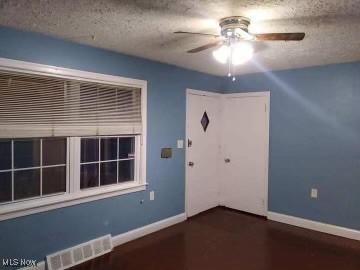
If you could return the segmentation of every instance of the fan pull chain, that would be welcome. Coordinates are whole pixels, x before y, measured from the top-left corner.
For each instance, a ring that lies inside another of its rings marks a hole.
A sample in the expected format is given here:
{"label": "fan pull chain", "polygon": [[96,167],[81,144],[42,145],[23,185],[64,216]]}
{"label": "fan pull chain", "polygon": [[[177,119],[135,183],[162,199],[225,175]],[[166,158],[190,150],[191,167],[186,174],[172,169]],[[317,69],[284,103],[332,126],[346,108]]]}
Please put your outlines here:
{"label": "fan pull chain", "polygon": [[229,46],[230,52],[229,51],[228,66],[228,77],[230,78],[232,76],[232,81],[234,82],[236,79],[234,75],[233,77],[232,75],[233,71],[232,58],[232,53],[233,47],[232,49],[232,45],[230,42]]}
{"label": "fan pull chain", "polygon": [[231,50],[231,44],[229,47],[230,51],[228,59],[228,77],[231,77],[232,73],[231,75],[231,52],[232,48]]}

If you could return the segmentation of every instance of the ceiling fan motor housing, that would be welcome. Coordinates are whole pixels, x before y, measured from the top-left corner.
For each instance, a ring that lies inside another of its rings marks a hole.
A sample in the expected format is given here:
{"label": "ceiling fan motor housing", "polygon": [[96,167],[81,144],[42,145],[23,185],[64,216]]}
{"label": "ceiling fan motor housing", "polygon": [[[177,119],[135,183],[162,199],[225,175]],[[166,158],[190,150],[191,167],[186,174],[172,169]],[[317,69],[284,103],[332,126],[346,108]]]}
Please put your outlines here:
{"label": "ceiling fan motor housing", "polygon": [[[250,24],[250,19],[242,16],[234,16],[230,17],[227,17],[220,20],[219,24],[221,28],[221,35],[226,38],[242,38],[243,32],[244,30],[247,34],[248,32],[248,28]],[[243,30],[241,31],[238,30]]]}

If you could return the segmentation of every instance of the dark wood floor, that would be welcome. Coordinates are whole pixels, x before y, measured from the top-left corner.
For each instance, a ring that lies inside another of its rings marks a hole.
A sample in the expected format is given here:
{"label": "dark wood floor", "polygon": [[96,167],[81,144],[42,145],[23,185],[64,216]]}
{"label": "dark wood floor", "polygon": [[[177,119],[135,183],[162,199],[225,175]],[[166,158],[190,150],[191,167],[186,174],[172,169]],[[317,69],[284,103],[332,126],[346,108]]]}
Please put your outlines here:
{"label": "dark wood floor", "polygon": [[99,269],[140,270],[253,270],[338,270],[360,270],[360,242],[332,236],[274,222],[222,208],[216,208],[192,218],[187,221],[115,248],[113,252],[107,255],[73,268],[79,270]]}

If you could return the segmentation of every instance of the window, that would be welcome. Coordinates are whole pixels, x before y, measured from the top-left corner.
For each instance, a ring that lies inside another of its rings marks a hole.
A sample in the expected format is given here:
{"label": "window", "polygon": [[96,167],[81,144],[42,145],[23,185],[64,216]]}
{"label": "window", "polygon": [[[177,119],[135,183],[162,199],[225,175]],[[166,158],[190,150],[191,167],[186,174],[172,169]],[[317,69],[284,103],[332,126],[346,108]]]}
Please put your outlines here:
{"label": "window", "polygon": [[66,138],[47,138],[45,139],[27,139],[5,140],[0,140],[0,153],[1,157],[0,174],[0,202],[9,202],[22,200],[30,198],[41,197],[53,194],[57,194],[66,192],[67,168],[67,159]]}
{"label": "window", "polygon": [[[64,69],[55,69],[49,75],[47,66],[15,61],[0,59],[0,220],[92,200],[145,189],[146,111],[146,82],[111,76]],[[16,70],[21,66],[21,73]]]}
{"label": "window", "polygon": [[91,137],[89,138],[81,138],[81,152],[80,175],[80,188],[84,189],[114,184],[131,181],[134,181],[135,177],[135,137]]}

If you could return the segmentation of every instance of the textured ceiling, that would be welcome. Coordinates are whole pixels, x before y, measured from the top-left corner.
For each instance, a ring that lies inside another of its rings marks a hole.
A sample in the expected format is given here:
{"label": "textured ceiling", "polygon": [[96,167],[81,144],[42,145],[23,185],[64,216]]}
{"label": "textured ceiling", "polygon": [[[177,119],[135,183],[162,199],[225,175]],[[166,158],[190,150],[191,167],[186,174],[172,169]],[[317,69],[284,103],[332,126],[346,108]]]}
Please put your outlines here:
{"label": "textured ceiling", "polygon": [[[202,45],[214,39],[210,37],[172,34],[176,30],[218,33],[217,20],[223,17],[234,15],[248,16],[252,21],[250,32],[306,32],[306,38],[301,42],[254,42],[256,53],[253,61],[237,68],[236,74],[255,72],[262,68],[275,70],[360,60],[360,0],[233,0],[119,0],[0,0],[0,24],[25,30],[39,32],[81,43],[168,63],[183,67],[208,73],[220,75],[226,74],[226,67],[218,63],[212,58],[211,50],[196,54],[187,54],[186,50]],[[90,37],[95,35],[95,41]]]}

